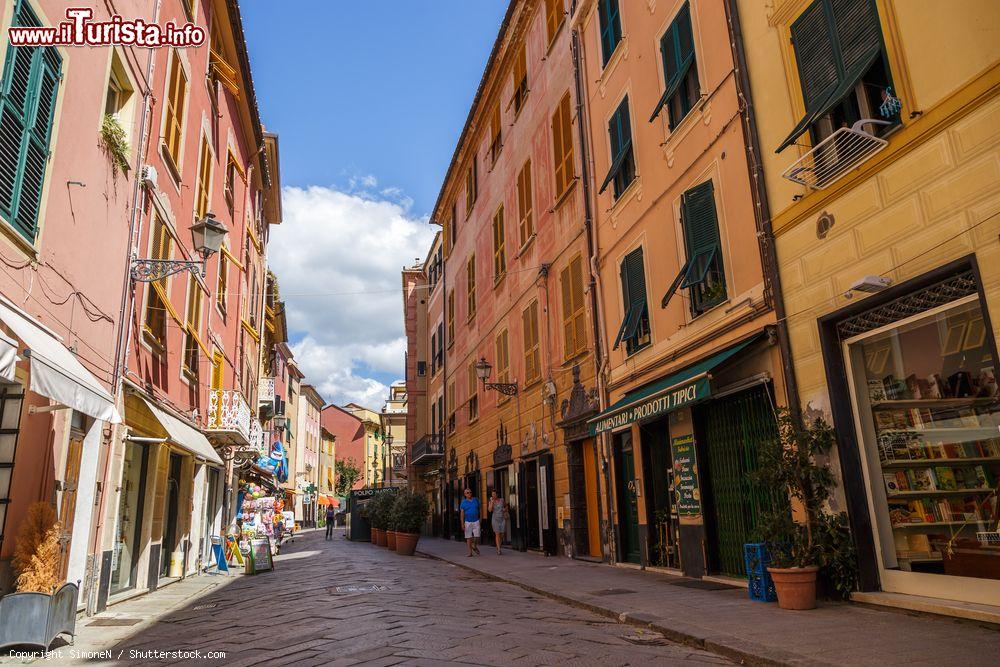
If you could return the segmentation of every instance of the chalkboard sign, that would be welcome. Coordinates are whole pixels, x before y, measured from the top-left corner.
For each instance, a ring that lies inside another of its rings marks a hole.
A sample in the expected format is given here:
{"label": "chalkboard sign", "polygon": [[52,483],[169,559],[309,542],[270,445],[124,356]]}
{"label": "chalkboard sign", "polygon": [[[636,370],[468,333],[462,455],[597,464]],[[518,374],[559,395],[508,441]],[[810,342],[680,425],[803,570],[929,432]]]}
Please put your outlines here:
{"label": "chalkboard sign", "polygon": [[675,495],[675,507],[679,517],[691,517],[700,516],[702,512],[695,445],[693,434],[672,438],[671,443],[673,462],[673,472]]}
{"label": "chalkboard sign", "polygon": [[254,539],[250,541],[250,554],[247,560],[248,564],[248,569],[252,568],[250,574],[254,574],[265,571],[273,570],[273,563],[272,559],[270,539],[266,537],[259,539]]}

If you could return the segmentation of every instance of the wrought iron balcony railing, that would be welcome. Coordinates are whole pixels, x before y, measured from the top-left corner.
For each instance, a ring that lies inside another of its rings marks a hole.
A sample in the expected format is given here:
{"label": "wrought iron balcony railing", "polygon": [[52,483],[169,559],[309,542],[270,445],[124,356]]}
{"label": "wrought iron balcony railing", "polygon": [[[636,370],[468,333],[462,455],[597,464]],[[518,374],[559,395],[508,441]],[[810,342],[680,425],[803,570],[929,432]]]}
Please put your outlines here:
{"label": "wrought iron balcony railing", "polygon": [[435,434],[426,434],[419,439],[412,445],[411,458],[413,465],[424,465],[438,460],[444,456],[444,433],[439,433]]}
{"label": "wrought iron balcony railing", "polygon": [[235,446],[239,448],[247,448],[253,444],[251,437],[251,422],[256,420],[251,419],[251,410],[239,392],[231,390],[211,390],[209,394],[208,419],[207,432],[213,435],[217,441]]}

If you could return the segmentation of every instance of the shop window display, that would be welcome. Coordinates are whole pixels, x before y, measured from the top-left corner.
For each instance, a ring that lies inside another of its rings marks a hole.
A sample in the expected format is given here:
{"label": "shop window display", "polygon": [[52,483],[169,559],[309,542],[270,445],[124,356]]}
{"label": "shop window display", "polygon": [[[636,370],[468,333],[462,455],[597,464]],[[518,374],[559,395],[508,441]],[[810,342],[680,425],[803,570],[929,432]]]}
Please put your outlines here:
{"label": "shop window display", "polygon": [[1000,579],[1000,510],[997,499],[1000,480],[1000,402],[991,337],[977,296],[971,296],[846,341],[865,448],[873,510],[881,538],[883,567],[890,570]]}

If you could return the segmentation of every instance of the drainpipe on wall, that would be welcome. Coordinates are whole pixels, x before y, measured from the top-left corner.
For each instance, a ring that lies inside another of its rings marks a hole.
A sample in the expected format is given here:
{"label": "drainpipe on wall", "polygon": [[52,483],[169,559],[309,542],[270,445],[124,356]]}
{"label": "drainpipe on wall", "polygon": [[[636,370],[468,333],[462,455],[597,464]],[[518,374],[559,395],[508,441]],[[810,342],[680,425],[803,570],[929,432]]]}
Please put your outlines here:
{"label": "drainpipe on wall", "polygon": [[793,415],[800,415],[800,403],[794,367],[792,363],[785,308],[777,260],[774,238],[762,164],[759,159],[761,152],[744,49],[740,19],[735,0],[724,0],[732,52],[735,64],[737,92],[740,98],[741,115],[748,168],[751,179],[751,193],[754,201],[755,219],[765,282],[765,299],[770,301],[775,311],[778,341],[785,384],[787,404]]}
{"label": "drainpipe on wall", "polygon": [[[586,110],[584,99],[584,83],[582,73],[582,57],[579,30],[573,29],[571,43],[573,61],[577,116],[582,168],[581,173],[584,197],[584,223],[588,249],[589,293],[591,304],[594,345],[595,380],[597,384],[599,408],[603,410],[607,406],[606,390],[603,375],[606,366],[601,335],[601,321],[598,294],[598,247],[595,239],[596,231],[593,224],[591,183],[589,177],[590,158],[585,126]],[[607,504],[609,515],[606,525],[605,535],[608,552],[604,560],[615,562],[615,541],[612,536],[610,517],[612,504],[610,480],[608,465],[608,438],[603,434],[596,437],[601,447],[595,447],[595,452],[599,452],[597,464],[604,479],[605,500]],[[598,502],[598,526],[605,525],[602,506]],[[573,2],[571,16],[575,14],[577,2]]]}

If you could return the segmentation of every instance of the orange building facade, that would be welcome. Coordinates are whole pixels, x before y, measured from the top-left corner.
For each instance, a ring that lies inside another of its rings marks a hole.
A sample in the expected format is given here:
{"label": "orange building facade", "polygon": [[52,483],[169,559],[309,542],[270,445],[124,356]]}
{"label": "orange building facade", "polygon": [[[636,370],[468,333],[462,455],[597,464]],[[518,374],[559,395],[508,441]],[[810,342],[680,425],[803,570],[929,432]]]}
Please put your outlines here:
{"label": "orange building facade", "polygon": [[436,482],[437,527],[443,535],[461,539],[458,508],[463,488],[470,488],[484,505],[493,489],[508,501],[510,509],[505,539],[517,548],[593,556],[601,556],[595,449],[583,420],[594,413],[595,340],[587,288],[590,282],[588,235],[579,116],[566,7],[560,2],[511,2],[431,218],[441,229],[442,261],[432,252],[423,269],[428,286],[427,343],[413,365],[426,364],[427,402],[431,418],[424,434],[409,430],[416,442],[423,434],[444,444]]}
{"label": "orange building facade", "polygon": [[763,220],[759,219],[738,84],[724,4],[676,0],[651,4],[600,0],[578,3],[571,21],[580,38],[596,212],[595,250],[601,335],[607,343],[600,361],[605,402],[602,413],[589,424],[602,440],[603,464],[610,469],[608,495],[612,510],[608,541],[615,561],[675,569],[689,576],[716,575],[743,576],[743,544],[751,540],[757,512],[767,493],[747,481],[756,461],[756,445],[775,434],[775,408],[785,394],[775,315],[776,286],[764,277],[771,253]]}

